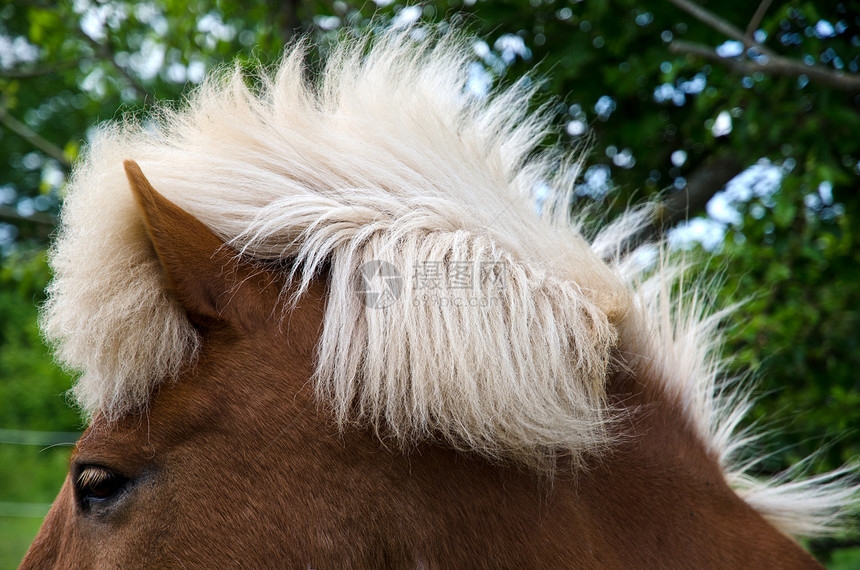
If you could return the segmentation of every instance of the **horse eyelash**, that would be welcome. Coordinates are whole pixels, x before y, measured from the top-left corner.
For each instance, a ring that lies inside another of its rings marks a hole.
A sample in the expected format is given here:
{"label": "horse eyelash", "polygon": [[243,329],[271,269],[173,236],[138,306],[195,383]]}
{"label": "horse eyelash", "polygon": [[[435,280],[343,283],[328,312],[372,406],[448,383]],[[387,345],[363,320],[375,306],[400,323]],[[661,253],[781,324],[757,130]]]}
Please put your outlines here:
{"label": "horse eyelash", "polygon": [[83,468],[77,479],[77,483],[80,488],[89,488],[103,483],[109,480],[113,475],[110,471],[104,468],[95,466]]}

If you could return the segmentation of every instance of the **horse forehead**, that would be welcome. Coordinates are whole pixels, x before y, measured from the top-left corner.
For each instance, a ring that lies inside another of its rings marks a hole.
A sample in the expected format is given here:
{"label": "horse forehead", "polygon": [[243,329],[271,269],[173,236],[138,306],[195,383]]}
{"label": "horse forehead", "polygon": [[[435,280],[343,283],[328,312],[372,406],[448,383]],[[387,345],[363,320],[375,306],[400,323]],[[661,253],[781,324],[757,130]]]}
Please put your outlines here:
{"label": "horse forehead", "polygon": [[148,457],[154,455],[155,447],[147,421],[142,414],[134,414],[117,421],[111,422],[100,416],[94,419],[77,443],[72,455],[72,461],[82,464],[94,464],[105,465],[132,473]]}
{"label": "horse forehead", "polygon": [[145,409],[130,412],[118,419],[110,420],[99,414],[92,421],[76,446],[75,455],[82,459],[89,457],[111,459],[145,460],[164,453],[179,444],[214,431],[226,425],[237,427],[249,420],[248,404],[255,410],[258,404],[267,403],[267,408],[281,401],[292,403],[293,399],[287,397],[297,385],[303,386],[311,372],[310,349],[303,367],[295,359],[289,362],[290,368],[300,374],[295,384],[283,380],[271,381],[274,374],[285,365],[284,360],[295,353],[276,349],[286,343],[280,334],[273,334],[266,344],[239,339],[235,335],[218,333],[208,336],[208,345],[196,362],[177,378],[164,384],[150,396]]}
{"label": "horse forehead", "polygon": [[152,394],[144,408],[131,411],[118,418],[109,418],[101,414],[95,416],[76,446],[76,454],[127,455],[134,450],[150,455],[165,448],[169,444],[182,440],[187,433],[201,430],[213,423],[214,410],[223,410],[217,388],[220,378],[202,378],[192,371],[167,382]]}

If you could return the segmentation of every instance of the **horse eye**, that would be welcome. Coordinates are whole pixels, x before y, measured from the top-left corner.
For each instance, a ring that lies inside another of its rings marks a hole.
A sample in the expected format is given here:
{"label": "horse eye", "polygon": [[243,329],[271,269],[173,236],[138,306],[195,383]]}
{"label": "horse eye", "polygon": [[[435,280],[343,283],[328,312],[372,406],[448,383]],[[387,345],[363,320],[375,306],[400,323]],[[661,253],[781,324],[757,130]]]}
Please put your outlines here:
{"label": "horse eye", "polygon": [[112,470],[99,466],[87,466],[82,468],[75,480],[76,493],[81,504],[86,509],[91,509],[105,503],[118,496],[125,488],[128,483],[129,479]]}

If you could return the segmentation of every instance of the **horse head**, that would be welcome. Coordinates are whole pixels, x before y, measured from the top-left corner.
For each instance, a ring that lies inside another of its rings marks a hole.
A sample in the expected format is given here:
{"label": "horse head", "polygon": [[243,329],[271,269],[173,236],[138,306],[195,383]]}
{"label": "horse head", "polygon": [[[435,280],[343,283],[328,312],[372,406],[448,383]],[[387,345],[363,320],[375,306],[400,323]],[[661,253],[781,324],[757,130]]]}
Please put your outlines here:
{"label": "horse head", "polygon": [[[469,59],[463,38],[439,36],[418,43],[403,30],[336,47],[318,84],[306,83],[300,45],[258,91],[249,90],[242,75],[210,79],[181,111],[165,111],[158,125],[107,125],[78,168],[65,205],[63,230],[52,255],[55,278],[41,324],[65,363],[83,372],[73,392],[91,421],[72,455],[68,477],[21,567],[508,567],[818,567],[791,537],[826,532],[858,492],[836,474],[806,481],[754,481],[734,455],[747,436],[732,433],[747,404],[741,393],[720,391],[714,355],[717,319],[702,313],[694,295],[681,299],[676,293],[677,264],[663,260],[643,279],[621,247],[637,227],[635,212],[587,242],[570,218],[569,195],[577,161],[536,150],[550,119],[527,112],[532,87],[520,83],[483,101],[463,89]],[[548,199],[531,191],[547,185],[556,190]]]}

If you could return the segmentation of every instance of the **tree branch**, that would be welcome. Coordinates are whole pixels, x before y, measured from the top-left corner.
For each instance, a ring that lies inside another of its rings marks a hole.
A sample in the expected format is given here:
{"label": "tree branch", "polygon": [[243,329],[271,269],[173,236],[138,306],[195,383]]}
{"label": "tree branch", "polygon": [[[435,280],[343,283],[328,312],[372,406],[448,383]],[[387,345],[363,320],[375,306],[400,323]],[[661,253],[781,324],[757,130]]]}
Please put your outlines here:
{"label": "tree branch", "polygon": [[722,57],[710,46],[680,40],[671,42],[669,46],[670,52],[698,56],[722,64],[734,71],[748,75],[758,72],[773,76],[792,77],[806,76],[811,80],[826,86],[849,92],[860,92],[860,75],[848,74],[814,65],[808,65],[796,60],[773,54],[762,57],[760,61]]}
{"label": "tree branch", "polygon": [[753,34],[769,6],[772,0],[762,0],[751,20],[745,33],[731,23],[702,7],[688,0],[667,0],[672,4],[688,13],[713,29],[744,44],[746,54],[751,47],[764,56],[761,61],[726,58],[720,56],[709,46],[679,40],[671,42],[669,48],[671,52],[699,56],[724,65],[735,71],[746,74],[759,72],[774,76],[793,77],[805,75],[812,81],[834,88],[850,92],[860,92],[860,75],[848,74],[816,65],[808,65],[796,60],[780,56],[762,44],[754,41]]}
{"label": "tree branch", "polygon": [[694,3],[687,0],[667,0],[672,4],[691,15],[695,18],[717,31],[732,39],[745,43],[745,35],[743,31],[717,15]]}
{"label": "tree branch", "polygon": [[8,219],[18,221],[30,222],[46,226],[54,227],[57,223],[57,217],[43,212],[35,212],[29,216],[20,215],[16,209],[8,206],[0,206],[0,219]]}
{"label": "tree branch", "polygon": [[302,0],[268,0],[272,7],[269,11],[269,22],[271,23],[273,31],[277,32],[278,36],[285,46],[298,33],[300,33],[302,22],[298,10]]}
{"label": "tree branch", "polygon": [[651,222],[630,238],[624,249],[631,250],[642,244],[656,239],[678,223],[704,211],[709,200],[733,178],[743,171],[743,166],[733,155],[707,161],[694,170],[687,180],[686,186],[682,189],[666,196],[654,211],[654,216]]}
{"label": "tree branch", "polygon": [[681,190],[670,195],[664,200],[659,217],[654,224],[662,230],[668,229],[683,220],[689,219],[691,215],[704,211],[709,200],[732,179],[744,170],[743,166],[734,156],[727,156],[706,161],[692,172],[688,178],[686,186]]}
{"label": "tree branch", "polygon": [[45,67],[25,70],[8,70],[0,71],[0,77],[8,79],[28,79],[48,75],[76,67],[80,63],[76,60],[56,63]]}
{"label": "tree branch", "polygon": [[149,93],[144,86],[140,84],[138,80],[130,74],[128,70],[118,63],[115,58],[113,51],[109,44],[105,43],[100,43],[81,31],[80,34],[94,49],[97,56],[106,60],[123,76],[138,95],[145,101],[149,98]]}
{"label": "tree branch", "polygon": [[25,124],[14,117],[8,114],[5,108],[0,107],[0,123],[46,154],[54,158],[67,168],[72,165],[61,148],[52,143],[41,136]]}
{"label": "tree branch", "polygon": [[757,43],[754,38],[754,34],[758,27],[764,15],[771,4],[772,0],[762,0],[746,28],[744,44],[747,49]]}

